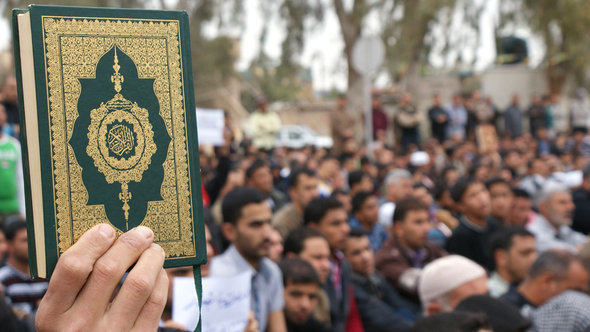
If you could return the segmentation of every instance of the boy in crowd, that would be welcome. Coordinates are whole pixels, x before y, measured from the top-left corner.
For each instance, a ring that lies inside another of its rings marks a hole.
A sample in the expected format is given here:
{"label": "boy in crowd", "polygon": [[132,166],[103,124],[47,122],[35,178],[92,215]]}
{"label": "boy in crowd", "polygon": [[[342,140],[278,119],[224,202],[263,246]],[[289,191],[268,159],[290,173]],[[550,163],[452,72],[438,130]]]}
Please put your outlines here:
{"label": "boy in crowd", "polygon": [[288,332],[310,331],[325,332],[330,330],[313,318],[312,314],[318,302],[318,294],[320,290],[320,280],[314,268],[305,260],[298,258],[288,258],[283,260],[280,264],[283,279],[285,306],[284,310]]}
{"label": "boy in crowd", "polygon": [[451,236],[446,243],[446,250],[451,253],[459,254],[472,260],[490,270],[493,268],[493,261],[489,254],[488,246],[490,236],[501,227],[494,221],[489,218],[491,209],[489,192],[481,182],[471,178],[462,178],[455,184],[451,190],[451,195],[456,204],[457,210],[461,212],[460,223],[453,231]]}
{"label": "boy in crowd", "polygon": [[495,222],[500,225],[506,225],[507,221],[513,202],[513,195],[511,186],[506,180],[499,178],[493,178],[484,183],[490,195],[490,219],[494,219]]}

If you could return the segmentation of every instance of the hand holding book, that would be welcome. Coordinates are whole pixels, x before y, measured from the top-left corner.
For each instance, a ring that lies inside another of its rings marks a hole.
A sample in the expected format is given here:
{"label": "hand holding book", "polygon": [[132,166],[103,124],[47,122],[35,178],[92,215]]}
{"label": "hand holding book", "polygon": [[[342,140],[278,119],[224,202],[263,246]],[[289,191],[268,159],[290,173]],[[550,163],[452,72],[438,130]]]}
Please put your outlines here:
{"label": "hand holding book", "polygon": [[[110,225],[100,224],[90,229],[71,247],[59,259],[49,284],[48,290],[39,307],[36,317],[36,326],[38,331],[52,331],[75,330],[100,331],[114,330],[129,331],[156,331],[166,300],[168,280],[163,268],[165,255],[161,247],[153,242],[154,234],[149,228],[140,226],[122,235],[115,242],[115,231]],[[132,264],[136,264],[130,271],[117,294],[112,296],[123,275]]]}

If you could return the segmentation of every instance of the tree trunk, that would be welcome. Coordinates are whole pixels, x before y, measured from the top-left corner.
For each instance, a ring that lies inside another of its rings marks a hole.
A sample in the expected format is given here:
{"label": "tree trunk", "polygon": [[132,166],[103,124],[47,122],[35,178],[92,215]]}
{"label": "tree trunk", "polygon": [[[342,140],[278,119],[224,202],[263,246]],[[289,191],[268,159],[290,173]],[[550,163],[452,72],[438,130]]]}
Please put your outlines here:
{"label": "tree trunk", "polygon": [[[333,0],[335,9],[339,22],[345,46],[344,48],[348,69],[347,106],[348,110],[356,121],[355,138],[358,142],[362,142],[364,135],[363,116],[364,100],[363,96],[364,88],[364,83],[361,75],[354,68],[352,64],[352,51],[354,44],[361,34],[361,28],[362,18],[354,17],[354,12],[349,14],[344,10],[342,0]],[[361,1],[357,0],[353,6],[356,7]]]}
{"label": "tree trunk", "polygon": [[560,95],[563,87],[565,83],[567,76],[565,73],[565,69],[557,65],[552,65],[548,64],[546,70],[547,84],[548,82],[549,93],[553,95]]}

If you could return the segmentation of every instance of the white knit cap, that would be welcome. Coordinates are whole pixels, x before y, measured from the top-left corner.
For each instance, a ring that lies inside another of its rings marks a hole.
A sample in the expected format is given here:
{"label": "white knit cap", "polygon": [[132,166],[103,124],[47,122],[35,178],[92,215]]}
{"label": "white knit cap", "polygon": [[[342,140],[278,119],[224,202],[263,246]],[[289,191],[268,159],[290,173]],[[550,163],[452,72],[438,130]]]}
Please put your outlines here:
{"label": "white knit cap", "polygon": [[426,265],[423,270],[419,281],[418,290],[421,301],[424,305],[437,298],[448,293],[463,284],[486,275],[486,271],[478,264],[462,256],[456,255],[450,255],[438,259]]}
{"label": "white knit cap", "polygon": [[422,151],[417,151],[412,153],[410,157],[410,164],[417,167],[426,165],[430,162],[430,158],[428,154],[426,152]]}

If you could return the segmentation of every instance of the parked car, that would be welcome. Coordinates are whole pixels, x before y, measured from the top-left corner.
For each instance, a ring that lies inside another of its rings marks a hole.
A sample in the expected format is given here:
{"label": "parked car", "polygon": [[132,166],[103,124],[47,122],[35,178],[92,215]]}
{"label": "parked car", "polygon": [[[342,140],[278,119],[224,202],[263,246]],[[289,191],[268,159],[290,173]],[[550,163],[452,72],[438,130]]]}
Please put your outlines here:
{"label": "parked car", "polygon": [[285,147],[298,149],[307,146],[314,146],[318,148],[331,148],[333,144],[332,138],[328,136],[319,135],[306,125],[284,125],[277,134],[276,147]]}

